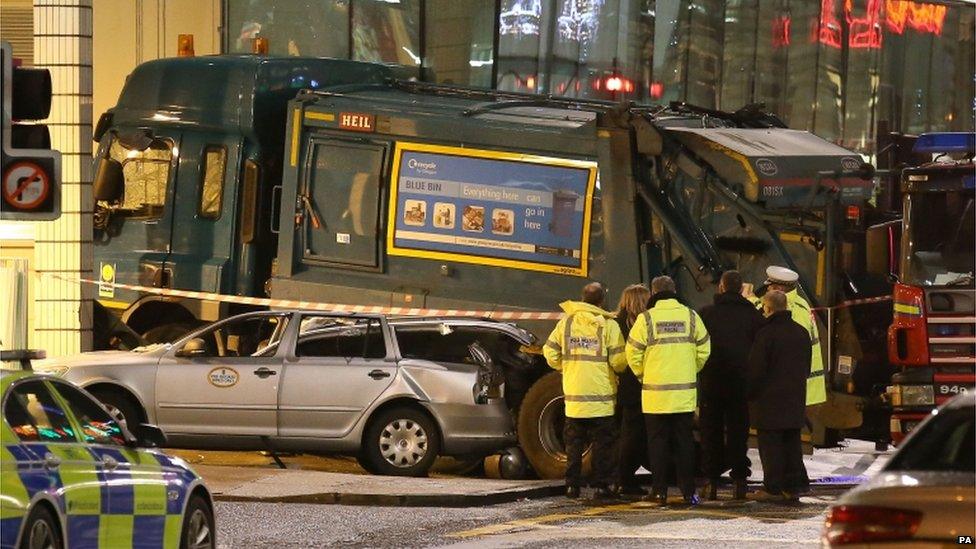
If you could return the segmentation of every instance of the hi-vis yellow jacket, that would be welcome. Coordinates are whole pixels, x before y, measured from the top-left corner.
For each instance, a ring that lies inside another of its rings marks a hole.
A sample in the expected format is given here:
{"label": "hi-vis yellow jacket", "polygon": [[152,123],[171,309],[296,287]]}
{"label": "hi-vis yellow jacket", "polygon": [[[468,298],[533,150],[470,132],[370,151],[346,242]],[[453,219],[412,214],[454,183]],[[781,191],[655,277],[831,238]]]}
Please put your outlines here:
{"label": "hi-vis yellow jacket", "polygon": [[[789,308],[793,320],[805,328],[809,332],[812,349],[810,372],[807,379],[806,398],[806,405],[810,406],[826,402],[826,391],[823,361],[818,327],[808,302],[794,289],[786,293]],[[761,300],[757,298],[750,299],[762,310]]]}
{"label": "hi-vis yellow jacket", "polygon": [[563,374],[563,389],[565,397],[565,415],[575,419],[613,416],[617,383],[615,372],[620,373],[627,367],[623,337],[613,314],[593,305],[581,302],[565,301],[560,306],[566,314],[558,323],[546,342],[543,351],[549,365]]}
{"label": "hi-vis yellow jacket", "polygon": [[697,405],[696,375],[703,367],[710,353],[709,335],[701,319],[695,311],[681,304],[675,299],[664,299],[657,302],[654,307],[637,317],[628,337],[626,345],[626,353],[629,366],[642,382],[642,409],[645,414],[657,414],[693,412]]}

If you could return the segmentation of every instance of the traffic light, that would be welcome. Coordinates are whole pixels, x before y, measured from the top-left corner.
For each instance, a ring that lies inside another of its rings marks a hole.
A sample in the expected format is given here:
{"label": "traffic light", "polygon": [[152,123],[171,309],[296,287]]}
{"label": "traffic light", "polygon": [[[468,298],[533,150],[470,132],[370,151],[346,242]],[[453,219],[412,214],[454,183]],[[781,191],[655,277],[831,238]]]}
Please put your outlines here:
{"label": "traffic light", "polygon": [[46,119],[51,110],[52,90],[50,72],[46,69],[25,68],[14,64],[11,46],[6,42],[0,42],[2,77],[2,90],[0,96],[2,111],[0,170],[0,220],[23,220],[40,221],[57,219],[60,215],[61,205],[60,175],[61,171],[61,154],[50,149],[50,134],[46,125],[22,122]]}

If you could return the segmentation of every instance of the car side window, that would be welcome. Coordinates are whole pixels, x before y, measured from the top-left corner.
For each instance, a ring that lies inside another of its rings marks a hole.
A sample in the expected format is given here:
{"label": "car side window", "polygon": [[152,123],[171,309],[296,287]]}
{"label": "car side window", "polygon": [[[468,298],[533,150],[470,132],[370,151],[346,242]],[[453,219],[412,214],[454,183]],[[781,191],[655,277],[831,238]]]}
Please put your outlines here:
{"label": "car side window", "polygon": [[46,385],[40,381],[29,381],[16,385],[11,389],[4,408],[4,415],[9,425],[21,441],[28,442],[77,442],[76,437],[66,413],[57,402]]}
{"label": "car side window", "polygon": [[202,357],[229,357],[266,356],[271,348],[276,348],[287,324],[287,315],[261,315],[245,317],[220,324],[197,336],[205,342],[207,352]]}
{"label": "car side window", "polygon": [[75,388],[63,383],[54,383],[56,389],[67,403],[68,407],[80,425],[83,442],[95,444],[125,445],[126,441],[119,423],[98,403]]}
{"label": "car side window", "polygon": [[472,343],[479,342],[488,349],[494,349],[498,334],[492,331],[463,328],[455,328],[446,333],[434,327],[425,327],[420,328],[402,327],[396,327],[397,341],[401,353],[404,358],[428,360],[436,362],[465,363],[471,363],[472,359],[469,348]]}
{"label": "car side window", "polygon": [[304,316],[301,323],[296,350],[296,356],[380,359],[386,357],[386,350],[380,322],[375,319],[352,318],[315,315],[317,316]]}

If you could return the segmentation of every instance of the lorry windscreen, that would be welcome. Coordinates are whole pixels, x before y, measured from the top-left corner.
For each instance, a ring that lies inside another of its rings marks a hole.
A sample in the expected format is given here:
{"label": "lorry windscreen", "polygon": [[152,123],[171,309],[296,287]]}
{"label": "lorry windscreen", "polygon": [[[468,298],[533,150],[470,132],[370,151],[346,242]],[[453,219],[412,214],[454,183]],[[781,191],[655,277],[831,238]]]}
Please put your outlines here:
{"label": "lorry windscreen", "polygon": [[168,185],[173,156],[173,142],[166,139],[154,139],[146,150],[128,149],[118,139],[114,138],[109,146],[109,154],[111,158],[121,163],[124,180],[124,190],[121,198],[113,203],[100,204],[110,209],[117,215],[142,219],[153,219],[161,217],[165,206]]}
{"label": "lorry windscreen", "polygon": [[970,189],[935,192],[913,192],[906,194],[905,209],[907,232],[903,239],[901,277],[905,283],[920,286],[944,286],[951,285],[972,286],[976,243],[974,239],[974,191]]}

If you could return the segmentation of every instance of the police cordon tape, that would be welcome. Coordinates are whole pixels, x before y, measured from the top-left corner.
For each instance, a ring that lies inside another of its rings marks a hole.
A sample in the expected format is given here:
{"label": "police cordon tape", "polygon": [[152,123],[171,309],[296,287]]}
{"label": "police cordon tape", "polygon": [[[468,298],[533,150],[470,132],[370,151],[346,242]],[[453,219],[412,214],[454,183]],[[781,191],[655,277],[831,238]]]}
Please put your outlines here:
{"label": "police cordon tape", "polygon": [[891,295],[852,300],[842,302],[834,306],[826,307],[816,307],[812,308],[813,311],[817,311],[833,309],[840,309],[860,305],[879,303],[893,300]]}
{"label": "police cordon tape", "polygon": [[[164,288],[149,287],[119,283],[113,283],[49,273],[40,274],[65,281],[134,291],[162,296],[224,302],[262,307],[273,307],[289,309],[301,309],[334,312],[429,317],[468,317],[487,318],[495,320],[558,320],[563,317],[563,312],[519,311],[487,311],[452,309],[435,309],[354,305],[280,299],[251,297]],[[844,301],[834,306],[812,308],[813,311],[848,308],[854,306],[884,302],[892,299],[891,295],[877,297]]]}
{"label": "police cordon tape", "polygon": [[346,313],[378,314],[396,316],[441,317],[468,317],[487,318],[495,320],[559,320],[564,314],[560,312],[511,311],[485,311],[450,309],[438,309],[353,305],[294,300],[250,297],[164,288],[149,287],[119,283],[108,283],[101,281],[49,273],[42,273],[47,276],[68,282],[81,283],[134,291],[162,296],[224,302],[262,307],[273,307],[287,309],[298,309]]}

